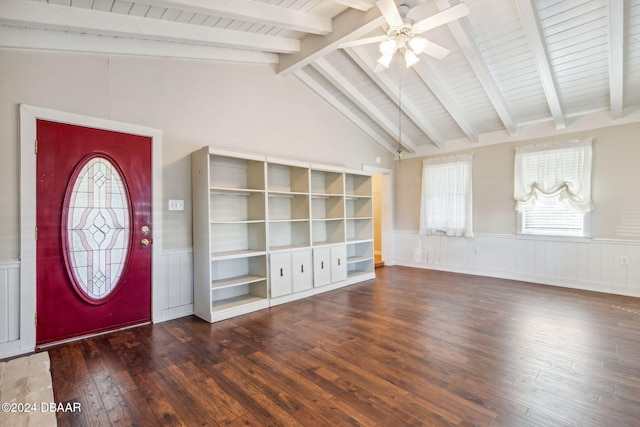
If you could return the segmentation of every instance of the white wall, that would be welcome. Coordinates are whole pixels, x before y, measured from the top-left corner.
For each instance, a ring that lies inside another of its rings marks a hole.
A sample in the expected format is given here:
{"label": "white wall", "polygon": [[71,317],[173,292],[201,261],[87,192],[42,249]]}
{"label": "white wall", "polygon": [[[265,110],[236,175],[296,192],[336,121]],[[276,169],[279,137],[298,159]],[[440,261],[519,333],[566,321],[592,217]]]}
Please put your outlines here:
{"label": "white wall", "polygon": [[[396,263],[403,265],[509,278],[625,295],[640,296],[640,168],[638,164],[640,157],[640,122],[584,131],[465,150],[473,155],[473,206],[475,238],[456,238],[441,236],[418,236],[422,158],[408,159],[396,164],[396,214],[395,231]],[[580,139],[589,136],[594,138],[593,152],[592,195],[595,208],[591,215],[591,239],[582,239],[517,236],[513,194],[515,146],[542,142]],[[624,256],[627,265],[621,264]]]}
{"label": "white wall", "polygon": [[3,183],[0,199],[4,204],[0,212],[0,260],[16,260],[19,251],[18,172],[19,159],[18,140],[18,105],[22,103],[161,129],[163,133],[164,151],[163,191],[165,199],[185,199],[185,212],[164,212],[164,247],[168,249],[191,248],[191,214],[190,153],[205,145],[315,162],[335,164],[359,170],[364,164],[374,164],[377,155],[383,159],[382,166],[392,167],[392,156],[315,95],[293,76],[279,78],[271,66],[105,55],[56,53],[0,49],[0,144],[3,154],[0,158],[0,178]]}
{"label": "white wall", "polygon": [[[18,297],[20,290],[19,188],[20,184],[19,105],[24,104],[163,130],[163,234],[161,310],[161,321],[193,312],[191,213],[191,168],[190,153],[206,145],[280,157],[361,169],[363,164],[374,164],[378,155],[382,160],[381,166],[392,167],[394,158],[293,77],[278,77],[271,66],[89,54],[79,54],[0,49],[0,179],[3,184],[0,193],[0,349],[0,358],[20,352]],[[170,213],[166,207],[168,199],[184,199],[185,211]]]}

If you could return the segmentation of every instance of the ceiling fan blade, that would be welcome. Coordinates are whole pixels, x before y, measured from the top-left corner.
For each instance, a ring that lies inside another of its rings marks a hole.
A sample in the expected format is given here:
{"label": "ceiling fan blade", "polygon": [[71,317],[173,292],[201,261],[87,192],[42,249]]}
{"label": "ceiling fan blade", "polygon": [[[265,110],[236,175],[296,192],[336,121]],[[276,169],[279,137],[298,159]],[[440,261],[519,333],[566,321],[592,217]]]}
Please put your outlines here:
{"label": "ceiling fan blade", "polygon": [[385,35],[380,35],[382,36],[378,36],[361,39],[340,43],[338,46],[339,48],[343,48],[362,45],[367,44],[381,42],[387,38],[387,36]]}
{"label": "ceiling fan blade", "polygon": [[468,15],[469,11],[468,7],[465,3],[460,3],[437,14],[417,22],[413,26],[414,32],[418,34],[429,30],[448,23]]}
{"label": "ceiling fan blade", "polygon": [[380,0],[375,3],[379,9],[387,22],[391,27],[400,27],[404,24],[401,16],[393,0]]}
{"label": "ceiling fan blade", "polygon": [[440,60],[447,56],[449,54],[450,50],[446,48],[435,43],[431,42],[427,40],[427,43],[425,47],[422,52]]}

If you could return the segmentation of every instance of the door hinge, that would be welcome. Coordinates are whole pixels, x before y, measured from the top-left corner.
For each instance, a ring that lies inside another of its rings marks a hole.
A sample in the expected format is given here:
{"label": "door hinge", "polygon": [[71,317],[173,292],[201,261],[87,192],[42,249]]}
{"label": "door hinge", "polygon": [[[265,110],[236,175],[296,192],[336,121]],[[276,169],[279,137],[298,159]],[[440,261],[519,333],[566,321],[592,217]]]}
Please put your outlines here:
{"label": "door hinge", "polygon": [[35,239],[37,242],[38,238],[38,229],[36,225],[35,230]]}
{"label": "door hinge", "polygon": [[35,145],[34,149],[36,156],[38,153],[38,141],[36,138],[35,142],[34,146]]}

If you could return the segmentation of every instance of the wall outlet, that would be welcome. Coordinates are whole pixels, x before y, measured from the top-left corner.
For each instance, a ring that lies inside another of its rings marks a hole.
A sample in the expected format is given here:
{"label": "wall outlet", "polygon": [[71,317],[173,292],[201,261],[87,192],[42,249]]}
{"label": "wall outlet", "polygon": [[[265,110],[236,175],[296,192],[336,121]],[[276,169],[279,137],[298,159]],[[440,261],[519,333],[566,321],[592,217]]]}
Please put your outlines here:
{"label": "wall outlet", "polygon": [[184,211],[184,200],[169,200],[168,203],[168,210],[171,211]]}
{"label": "wall outlet", "polygon": [[621,256],[620,260],[620,264],[624,266],[627,266],[628,264],[628,257],[626,256]]}

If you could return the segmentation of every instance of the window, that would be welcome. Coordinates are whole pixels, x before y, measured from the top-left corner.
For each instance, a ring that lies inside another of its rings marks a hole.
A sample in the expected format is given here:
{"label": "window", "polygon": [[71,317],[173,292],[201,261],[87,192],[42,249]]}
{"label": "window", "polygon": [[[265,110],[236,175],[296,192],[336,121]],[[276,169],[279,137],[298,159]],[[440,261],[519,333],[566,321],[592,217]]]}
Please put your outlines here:
{"label": "window", "polygon": [[428,159],[423,161],[421,210],[420,225],[420,234],[436,234],[443,233],[447,235],[473,237],[472,222],[472,155],[460,155],[452,157]]}
{"label": "window", "polygon": [[519,223],[519,231],[524,234],[536,234],[578,236],[588,236],[587,222],[588,214],[592,209],[591,192],[591,169],[592,141],[589,139],[550,144],[533,145],[516,148],[514,178],[514,196]]}

